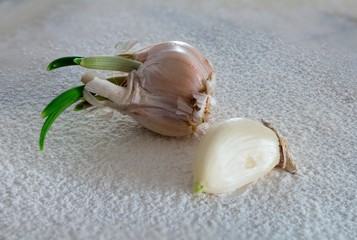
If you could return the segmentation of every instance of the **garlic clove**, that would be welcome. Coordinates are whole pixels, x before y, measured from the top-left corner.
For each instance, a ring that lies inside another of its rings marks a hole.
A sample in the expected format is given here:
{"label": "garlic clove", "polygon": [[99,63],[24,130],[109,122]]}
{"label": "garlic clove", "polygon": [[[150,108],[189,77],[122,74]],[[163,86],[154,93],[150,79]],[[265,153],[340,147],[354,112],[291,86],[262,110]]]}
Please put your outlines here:
{"label": "garlic clove", "polygon": [[211,128],[203,138],[194,159],[193,169],[195,186],[193,190],[197,193],[202,192],[217,194],[231,192],[257,180],[262,177],[280,163],[281,155],[285,155],[281,150],[280,136],[274,130],[258,122],[249,119],[239,118],[234,118],[223,122]]}

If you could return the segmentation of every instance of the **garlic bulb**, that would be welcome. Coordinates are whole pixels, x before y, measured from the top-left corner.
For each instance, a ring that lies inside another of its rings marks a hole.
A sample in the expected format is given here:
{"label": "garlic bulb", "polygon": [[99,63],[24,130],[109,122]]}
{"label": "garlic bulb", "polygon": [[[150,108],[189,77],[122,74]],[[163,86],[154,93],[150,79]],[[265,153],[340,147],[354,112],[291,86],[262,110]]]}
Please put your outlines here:
{"label": "garlic bulb", "polygon": [[207,120],[210,107],[214,102],[213,98],[215,85],[214,78],[215,71],[207,59],[197,50],[188,44],[177,41],[171,41],[150,46],[133,53],[127,52],[136,42],[129,42],[122,50],[121,54],[113,56],[102,56],[86,57],[74,56],[64,57],[54,60],[47,66],[48,71],[65,66],[78,65],[87,68],[120,72],[120,75],[109,78],[102,77],[92,72],[83,75],[81,80],[85,85],[75,87],[64,92],[55,98],[43,111],[41,116],[46,119],[40,134],[40,149],[43,149],[45,136],[55,119],[67,108],[76,102],[82,100],[74,109],[81,110],[93,105],[100,108],[107,107],[129,115],[143,126],[157,133],[168,136],[183,136],[194,132],[199,125]]}
{"label": "garlic bulb", "polygon": [[[82,76],[82,82],[86,84],[85,90],[89,91],[84,94],[87,101],[98,107],[107,106],[114,108],[124,114],[128,114],[143,126],[157,133],[168,136],[183,136],[193,132],[202,123],[206,120],[209,113],[210,104],[214,101],[212,97],[214,88],[214,70],[208,61],[204,56],[191,46],[182,42],[164,42],[166,43],[157,44],[132,54],[126,54],[126,56],[142,63],[137,70],[133,70],[127,75],[125,87],[116,85],[101,78],[92,73]],[[110,100],[106,102],[96,101],[88,92],[95,93]]]}
{"label": "garlic bulb", "polygon": [[249,119],[239,118],[234,118],[225,121],[209,129],[199,145],[198,150],[195,156],[193,167],[194,179],[194,187],[196,193],[203,192],[215,194],[227,193],[238,189],[257,180],[266,174],[276,166],[278,165],[291,172],[296,172],[296,166],[287,151],[287,147],[286,142],[271,125],[263,121],[263,124]]}

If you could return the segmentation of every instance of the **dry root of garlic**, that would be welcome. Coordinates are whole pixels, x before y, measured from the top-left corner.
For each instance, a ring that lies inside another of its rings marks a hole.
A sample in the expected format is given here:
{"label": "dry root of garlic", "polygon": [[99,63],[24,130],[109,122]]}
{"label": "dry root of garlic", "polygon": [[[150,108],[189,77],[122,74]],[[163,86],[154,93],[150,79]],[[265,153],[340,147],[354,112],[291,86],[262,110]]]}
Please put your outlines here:
{"label": "dry root of garlic", "polygon": [[243,118],[234,118],[225,121],[211,128],[202,139],[195,157],[193,166],[194,178],[194,192],[199,193],[204,192],[214,194],[219,194],[231,192],[241,188],[253,182],[262,177],[275,167],[278,166],[294,174],[297,170],[296,165],[289,153],[287,143],[281,136],[275,128],[265,121],[259,122]]}

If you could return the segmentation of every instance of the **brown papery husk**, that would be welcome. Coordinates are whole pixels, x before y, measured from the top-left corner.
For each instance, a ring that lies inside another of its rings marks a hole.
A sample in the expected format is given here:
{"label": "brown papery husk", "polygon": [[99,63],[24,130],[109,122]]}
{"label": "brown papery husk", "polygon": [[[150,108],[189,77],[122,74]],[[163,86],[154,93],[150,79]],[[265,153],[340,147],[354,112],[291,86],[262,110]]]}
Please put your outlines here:
{"label": "brown papery husk", "polygon": [[290,153],[288,148],[288,144],[287,140],[283,137],[281,135],[277,129],[275,128],[269,123],[261,119],[261,121],[263,124],[265,126],[274,131],[278,137],[279,141],[280,153],[280,160],[276,167],[280,167],[285,170],[291,173],[296,173],[297,171],[297,166],[293,158]]}

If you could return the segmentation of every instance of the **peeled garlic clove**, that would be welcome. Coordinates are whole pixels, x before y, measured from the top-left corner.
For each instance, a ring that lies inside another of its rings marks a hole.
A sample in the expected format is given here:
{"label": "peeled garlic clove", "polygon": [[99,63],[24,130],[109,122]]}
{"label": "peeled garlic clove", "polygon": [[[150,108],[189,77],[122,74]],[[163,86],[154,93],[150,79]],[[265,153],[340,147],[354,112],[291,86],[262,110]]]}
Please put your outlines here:
{"label": "peeled garlic clove", "polygon": [[239,118],[234,118],[226,121],[208,130],[207,134],[203,138],[198,148],[194,161],[193,168],[195,188],[196,193],[203,192],[215,194],[227,193],[235,190],[255,181],[270,171],[282,161],[288,161],[290,167],[293,162],[290,158],[283,157],[287,154],[283,152],[280,137],[277,132],[266,126],[258,122],[249,119]]}

